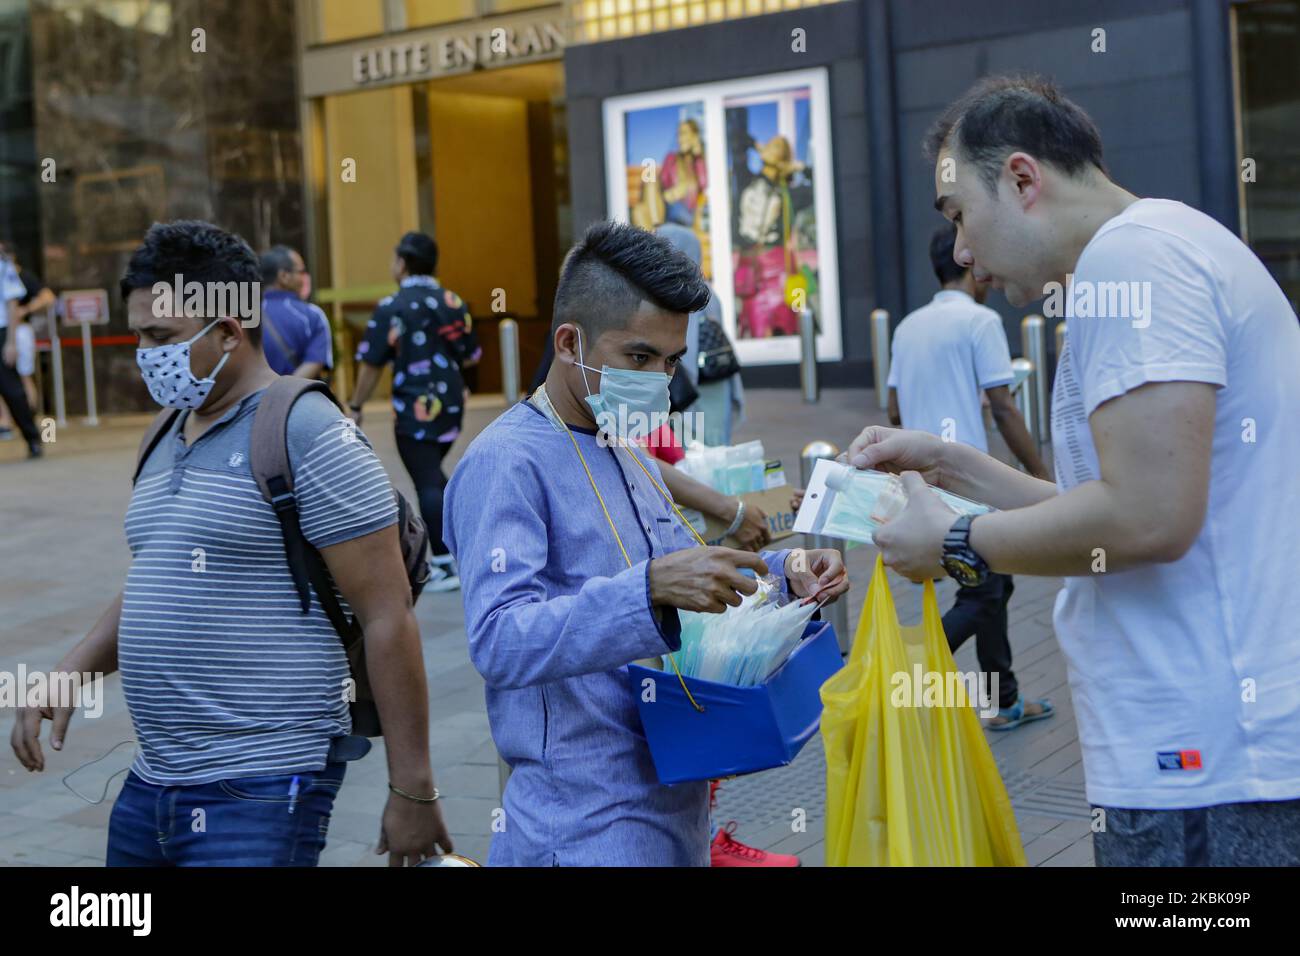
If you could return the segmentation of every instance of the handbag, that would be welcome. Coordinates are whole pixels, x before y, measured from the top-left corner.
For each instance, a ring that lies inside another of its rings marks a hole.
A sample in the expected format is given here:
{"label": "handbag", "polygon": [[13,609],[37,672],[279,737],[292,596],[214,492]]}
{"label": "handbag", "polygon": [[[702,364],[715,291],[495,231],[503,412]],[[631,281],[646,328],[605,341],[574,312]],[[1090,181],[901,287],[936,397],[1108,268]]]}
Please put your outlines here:
{"label": "handbag", "polygon": [[669,383],[670,407],[670,413],[683,411],[698,399],[699,395],[698,391],[688,375],[679,368],[675,372]]}
{"label": "handbag", "polygon": [[698,381],[702,384],[707,384],[722,381],[738,373],[741,367],[733,347],[722,326],[714,319],[703,317],[699,325]]}

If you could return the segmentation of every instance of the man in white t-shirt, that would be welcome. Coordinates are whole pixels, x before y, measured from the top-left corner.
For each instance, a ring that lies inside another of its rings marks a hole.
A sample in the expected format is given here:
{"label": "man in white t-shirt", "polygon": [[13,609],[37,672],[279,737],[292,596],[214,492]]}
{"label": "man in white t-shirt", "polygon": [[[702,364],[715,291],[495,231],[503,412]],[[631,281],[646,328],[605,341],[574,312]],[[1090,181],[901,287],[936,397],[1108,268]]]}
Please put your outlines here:
{"label": "man in white t-shirt", "polygon": [[19,428],[27,444],[29,458],[41,457],[42,451],[40,434],[35,425],[22,380],[16,367],[19,359],[19,341],[15,334],[20,320],[19,301],[28,293],[5,243],[0,243],[0,399],[9,409],[13,421]]}
{"label": "man in white t-shirt", "polygon": [[[973,271],[953,261],[956,230],[947,222],[931,236],[929,254],[941,288],[932,301],[906,316],[894,333],[888,385],[888,414],[893,425],[929,432],[948,442],[961,442],[988,453],[980,395],[987,395],[995,422],[1010,447],[1031,474],[1047,480],[1049,476],[1009,390],[1013,377],[1009,347],[999,314],[984,305],[989,284],[975,281]],[[974,635],[981,672],[997,676],[999,713],[986,724],[991,730],[1009,730],[1054,713],[1050,700],[1023,700],[1012,666],[1007,608],[1015,586],[1011,575],[989,574],[981,584],[960,588],[954,605],[943,617],[943,629],[953,652]]]}
{"label": "man in white t-shirt", "polygon": [[1300,588],[1294,582],[1292,552],[1300,539],[1300,509],[1294,505],[1300,438],[1293,427],[1300,406],[1300,325],[1281,289],[1246,245],[1214,220],[1176,201],[1136,198],[1106,176],[1100,137],[1090,118],[1052,86],[1034,78],[986,79],[950,108],[927,138],[935,163],[936,206],[958,227],[955,260],[987,278],[1018,308],[1045,294],[1048,314],[1065,314],[1069,327],[1053,390],[1053,443],[1057,486],[1016,471],[963,444],[944,443],[922,432],[867,428],[847,453],[858,466],[921,472],[927,481],[989,503],[1000,510],[956,523],[916,473],[904,476],[912,493],[908,508],[875,536],[888,564],[915,580],[947,572],[976,579],[989,571],[1065,576],[1054,624],[1067,663],[1090,801],[1102,809],[1093,847],[1099,865],[1300,865]]}

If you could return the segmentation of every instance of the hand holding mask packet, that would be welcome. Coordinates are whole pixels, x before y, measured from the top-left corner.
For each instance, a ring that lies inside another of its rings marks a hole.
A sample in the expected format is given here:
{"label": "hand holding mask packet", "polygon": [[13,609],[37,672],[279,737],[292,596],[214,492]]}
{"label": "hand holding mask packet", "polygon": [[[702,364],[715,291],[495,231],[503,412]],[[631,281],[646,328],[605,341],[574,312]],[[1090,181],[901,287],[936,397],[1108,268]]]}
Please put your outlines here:
{"label": "hand holding mask packet", "polygon": [[[897,475],[871,470],[863,470],[828,460],[821,460],[817,464],[795,523],[795,532],[814,534],[863,543],[873,543],[873,532],[905,510],[908,495],[901,480]],[[953,511],[954,516],[983,514],[995,510],[988,506],[931,486],[931,490]]]}

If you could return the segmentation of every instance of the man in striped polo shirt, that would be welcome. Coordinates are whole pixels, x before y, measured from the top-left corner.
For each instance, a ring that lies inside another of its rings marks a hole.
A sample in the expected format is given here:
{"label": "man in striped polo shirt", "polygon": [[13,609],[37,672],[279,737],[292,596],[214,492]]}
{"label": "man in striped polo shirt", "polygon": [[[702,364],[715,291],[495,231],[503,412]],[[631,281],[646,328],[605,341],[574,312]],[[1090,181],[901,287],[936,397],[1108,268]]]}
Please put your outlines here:
{"label": "man in striped polo shirt", "polygon": [[[249,435],[262,392],[277,377],[264,360],[258,327],[207,308],[172,308],[172,283],[249,283],[255,296],[260,262],[244,241],[204,222],[186,221],[152,226],[120,281],[131,328],[139,340],[138,361],[151,394],[162,406],[185,409],[144,463],[126,516],[126,531],[133,558],[124,589],[84,640],[59,665],[59,671],[107,673],[119,668],[139,750],[111,816],[107,856],[108,865],[316,865],[346,765],[339,741],[351,732],[345,686],[350,670],[339,638],[318,601],[302,615],[277,519],[251,475]],[[310,392],[294,405],[288,420],[288,449],[303,534],[322,555],[346,605],[363,624],[369,675],[385,732],[391,794],[383,814],[378,852],[390,852],[390,865],[413,864],[451,846],[434,790],[427,736],[427,691],[418,632],[399,546],[393,493],[385,472],[369,445],[325,395]],[[51,746],[61,750],[72,709],[21,712],[13,747],[27,769],[44,769],[38,737],[42,716],[52,720]]]}

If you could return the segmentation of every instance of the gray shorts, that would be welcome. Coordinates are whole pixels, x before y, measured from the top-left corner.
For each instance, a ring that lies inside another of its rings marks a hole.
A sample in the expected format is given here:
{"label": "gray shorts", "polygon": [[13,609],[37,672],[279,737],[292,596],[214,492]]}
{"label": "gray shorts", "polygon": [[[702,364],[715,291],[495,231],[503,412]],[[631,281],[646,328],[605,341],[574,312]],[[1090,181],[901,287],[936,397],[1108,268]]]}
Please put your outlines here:
{"label": "gray shorts", "polygon": [[1225,804],[1184,810],[1155,810],[1104,807],[1104,829],[1092,833],[1096,866],[1165,867],[1194,866],[1300,866],[1300,800]]}

